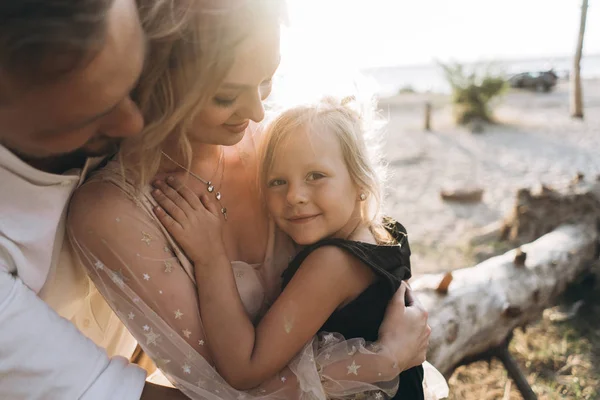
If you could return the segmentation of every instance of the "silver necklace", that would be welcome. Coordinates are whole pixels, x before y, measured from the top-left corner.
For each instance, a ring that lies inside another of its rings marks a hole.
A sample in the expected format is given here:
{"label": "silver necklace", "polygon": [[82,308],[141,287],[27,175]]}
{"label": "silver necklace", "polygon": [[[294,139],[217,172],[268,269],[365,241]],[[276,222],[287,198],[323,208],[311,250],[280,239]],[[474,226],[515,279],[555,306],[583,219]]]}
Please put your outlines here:
{"label": "silver necklace", "polygon": [[[215,193],[215,197],[219,204],[221,213],[227,222],[227,209],[222,205],[221,200],[222,196],[218,188],[215,192],[215,187],[212,182],[212,178],[213,179],[217,173],[222,162],[224,155],[224,151],[222,150],[216,169],[211,180],[207,181],[202,178],[179,163],[172,158],[163,151],[160,152],[169,160],[180,168],[187,172],[194,178],[206,185],[206,190],[210,193]],[[224,172],[224,165],[221,175],[221,185]]]}

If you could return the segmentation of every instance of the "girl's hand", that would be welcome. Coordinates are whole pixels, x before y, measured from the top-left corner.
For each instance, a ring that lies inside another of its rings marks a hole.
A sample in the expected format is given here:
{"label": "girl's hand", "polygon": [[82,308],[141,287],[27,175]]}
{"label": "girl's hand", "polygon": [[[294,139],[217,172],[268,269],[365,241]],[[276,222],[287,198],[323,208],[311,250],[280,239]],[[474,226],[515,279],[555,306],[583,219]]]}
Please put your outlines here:
{"label": "girl's hand", "polygon": [[180,246],[195,266],[209,266],[217,259],[226,256],[224,245],[222,239],[222,231],[223,217],[217,205],[209,199],[209,195],[203,194],[199,197],[174,177],[170,176],[165,180],[156,180],[153,184],[155,188],[151,193],[159,205],[154,210],[159,220]]}
{"label": "girl's hand", "polygon": [[420,302],[412,295],[412,291],[408,288],[406,283],[404,281],[388,305],[384,319],[379,330],[379,342],[392,352],[400,369],[405,370],[421,364],[425,361],[431,329],[427,323],[428,314]]}

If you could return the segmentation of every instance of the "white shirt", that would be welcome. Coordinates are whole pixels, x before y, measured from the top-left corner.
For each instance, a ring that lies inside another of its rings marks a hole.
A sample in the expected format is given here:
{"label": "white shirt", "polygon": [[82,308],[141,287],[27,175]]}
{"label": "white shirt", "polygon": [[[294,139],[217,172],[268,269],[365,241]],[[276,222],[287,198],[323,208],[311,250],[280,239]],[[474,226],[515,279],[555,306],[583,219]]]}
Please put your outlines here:
{"label": "white shirt", "polygon": [[89,164],[83,170],[71,171],[63,175],[50,174],[34,169],[0,145],[0,399],[89,399],[134,400],[140,398],[145,378],[145,371],[127,362],[135,347],[135,342],[93,286],[79,263],[75,262],[65,232],[65,222],[68,202],[73,192],[82,181]]}

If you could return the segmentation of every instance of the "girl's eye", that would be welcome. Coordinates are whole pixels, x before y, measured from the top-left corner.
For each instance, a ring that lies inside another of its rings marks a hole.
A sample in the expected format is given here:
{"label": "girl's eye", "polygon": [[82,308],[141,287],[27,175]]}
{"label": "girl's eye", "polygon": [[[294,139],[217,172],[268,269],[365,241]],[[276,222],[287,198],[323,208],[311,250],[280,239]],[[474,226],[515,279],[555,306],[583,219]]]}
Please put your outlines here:
{"label": "girl's eye", "polygon": [[237,97],[229,99],[225,98],[214,97],[213,100],[214,104],[221,107],[228,107],[234,104],[237,98]]}
{"label": "girl's eye", "polygon": [[307,177],[307,180],[311,181],[320,179],[325,177],[325,175],[321,173],[317,172],[311,172],[313,173],[309,173]]}
{"label": "girl's eye", "polygon": [[269,181],[267,185],[269,188],[274,187],[280,186],[285,184],[286,183],[284,180],[280,179],[274,179],[270,181]]}

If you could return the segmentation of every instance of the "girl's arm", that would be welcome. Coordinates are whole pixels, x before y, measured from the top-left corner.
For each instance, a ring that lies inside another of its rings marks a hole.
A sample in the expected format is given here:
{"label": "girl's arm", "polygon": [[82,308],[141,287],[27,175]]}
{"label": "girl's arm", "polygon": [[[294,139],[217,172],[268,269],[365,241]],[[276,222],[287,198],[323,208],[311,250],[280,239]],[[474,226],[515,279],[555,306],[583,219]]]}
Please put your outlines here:
{"label": "girl's arm", "polygon": [[285,366],[319,330],[332,313],[352,296],[361,293],[373,278],[371,272],[352,256],[337,247],[323,247],[309,255],[287,287],[255,328],[243,310],[231,271],[218,265],[208,266],[196,266],[196,273],[201,312],[207,337],[215,354],[214,360],[223,377],[233,386],[239,388],[253,387]]}
{"label": "girl's arm", "polygon": [[[321,248],[310,254],[283,293],[255,329],[245,312],[238,294],[232,271],[225,256],[220,235],[222,220],[217,208],[203,195],[202,202],[190,191],[173,183],[178,191],[162,182],[158,182],[161,192],[155,193],[155,198],[164,208],[156,210],[158,216],[194,263],[202,318],[205,324],[205,332],[213,350],[215,363],[221,373],[229,383],[238,388],[253,387],[278,371],[290,361],[315,334],[331,314],[340,306],[363,291],[373,280],[372,272],[358,260],[342,250],[334,247]],[[411,365],[398,365],[391,354],[362,353],[349,347],[347,357],[337,362],[329,363],[328,369],[340,379],[347,375],[372,382],[382,381],[384,377],[394,376]]]}

